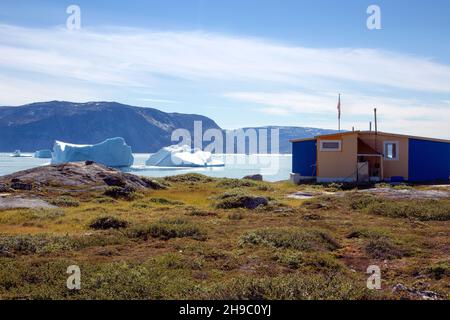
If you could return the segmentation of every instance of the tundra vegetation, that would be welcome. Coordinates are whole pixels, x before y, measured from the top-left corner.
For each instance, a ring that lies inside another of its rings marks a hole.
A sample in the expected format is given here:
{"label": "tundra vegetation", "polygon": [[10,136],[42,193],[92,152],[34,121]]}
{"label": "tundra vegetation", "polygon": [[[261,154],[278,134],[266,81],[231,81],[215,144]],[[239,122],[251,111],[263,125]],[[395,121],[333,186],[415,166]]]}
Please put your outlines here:
{"label": "tundra vegetation", "polygon": [[[422,298],[410,292],[434,291],[440,299],[450,299],[450,199],[428,200],[394,200],[357,192],[337,185],[325,186],[309,185],[295,186],[287,182],[271,183],[247,180],[215,179],[196,174],[189,174],[152,181],[161,188],[145,190],[115,187],[71,191],[69,187],[14,191],[14,195],[37,196],[56,207],[51,209],[0,209],[0,299],[381,299]],[[81,267],[81,290],[70,291],[66,288],[67,268],[70,264]],[[381,267],[382,290],[367,290],[367,269],[371,264]],[[299,191],[319,194],[311,199],[294,199],[286,196]],[[412,290],[406,291],[392,291],[399,284]]]}

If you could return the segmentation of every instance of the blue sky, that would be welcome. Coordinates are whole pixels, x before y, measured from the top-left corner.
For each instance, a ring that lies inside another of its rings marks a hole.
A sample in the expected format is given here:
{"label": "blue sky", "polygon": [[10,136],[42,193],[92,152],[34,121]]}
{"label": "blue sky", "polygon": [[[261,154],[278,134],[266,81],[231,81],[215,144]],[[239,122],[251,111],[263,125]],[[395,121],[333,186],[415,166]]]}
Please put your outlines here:
{"label": "blue sky", "polygon": [[[381,130],[450,138],[450,40],[450,2],[446,0],[424,1],[397,0],[393,1],[337,0],[302,1],[298,0],[237,0],[79,1],[38,1],[2,0],[0,4],[0,105],[15,105],[44,100],[70,100],[74,101],[113,100],[134,105],[155,107],[165,111],[197,113],[211,117],[225,128],[259,125],[293,125],[335,128],[337,94],[342,92],[343,126],[347,128],[367,129],[374,105],[379,109]],[[65,27],[67,17],[66,8],[72,4],[80,5],[82,29],[69,32]],[[367,30],[367,7],[373,3],[381,8],[382,30]]]}

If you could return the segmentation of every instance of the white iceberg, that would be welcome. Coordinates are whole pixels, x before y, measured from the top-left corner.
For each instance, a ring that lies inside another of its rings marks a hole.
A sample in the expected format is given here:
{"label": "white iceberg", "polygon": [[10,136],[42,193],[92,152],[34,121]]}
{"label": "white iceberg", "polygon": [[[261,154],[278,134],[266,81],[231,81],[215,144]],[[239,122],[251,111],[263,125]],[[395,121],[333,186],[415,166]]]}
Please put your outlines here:
{"label": "white iceberg", "polygon": [[21,152],[20,150],[15,150],[13,154],[9,155],[12,157],[22,157]]}
{"label": "white iceberg", "polygon": [[37,158],[45,159],[52,158],[52,151],[50,150],[39,150],[35,152],[34,157]]}
{"label": "white iceberg", "polygon": [[131,147],[127,145],[123,138],[117,137],[119,138],[114,138],[108,139],[101,143],[93,145],[81,145],[71,144],[59,141],[55,142],[53,151],[52,164],[58,164],[70,162],[91,161],[110,167],[129,167],[133,164],[134,160],[132,153]]}
{"label": "white iceberg", "polygon": [[197,149],[192,149],[186,145],[181,146],[177,145],[172,145],[174,146],[165,147],[156,153],[150,156],[150,157],[146,162],[146,166],[173,167],[211,167],[224,166],[224,162],[213,160],[211,152],[207,152]]}

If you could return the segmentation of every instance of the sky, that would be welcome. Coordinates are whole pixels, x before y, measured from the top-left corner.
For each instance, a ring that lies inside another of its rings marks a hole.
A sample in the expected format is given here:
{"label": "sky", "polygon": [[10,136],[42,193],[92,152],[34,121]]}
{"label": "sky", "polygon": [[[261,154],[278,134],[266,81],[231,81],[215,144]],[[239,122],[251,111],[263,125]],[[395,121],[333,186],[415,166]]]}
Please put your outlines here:
{"label": "sky", "polygon": [[[150,0],[144,1],[42,0],[38,1],[2,0],[0,4],[0,105],[14,106],[41,101],[62,100],[79,102],[96,101],[116,101],[137,106],[152,107],[168,112],[196,113],[211,117],[224,129],[268,125],[337,128],[337,99],[341,93],[342,129],[367,130],[376,106],[379,116],[379,129],[383,131],[443,138],[450,138],[450,0],[398,0],[309,0]],[[367,8],[376,4],[380,9],[381,29],[370,30],[367,26]],[[66,23],[70,15],[66,11],[70,5],[80,6],[81,29],[69,30]]]}

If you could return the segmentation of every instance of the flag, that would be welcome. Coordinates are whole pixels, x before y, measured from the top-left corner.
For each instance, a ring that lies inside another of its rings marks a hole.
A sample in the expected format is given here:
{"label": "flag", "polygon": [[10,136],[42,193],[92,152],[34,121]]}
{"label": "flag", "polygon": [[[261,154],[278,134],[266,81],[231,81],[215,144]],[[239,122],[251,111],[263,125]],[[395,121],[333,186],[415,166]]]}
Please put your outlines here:
{"label": "flag", "polygon": [[337,109],[338,111],[338,119],[341,119],[341,95],[339,94]]}

